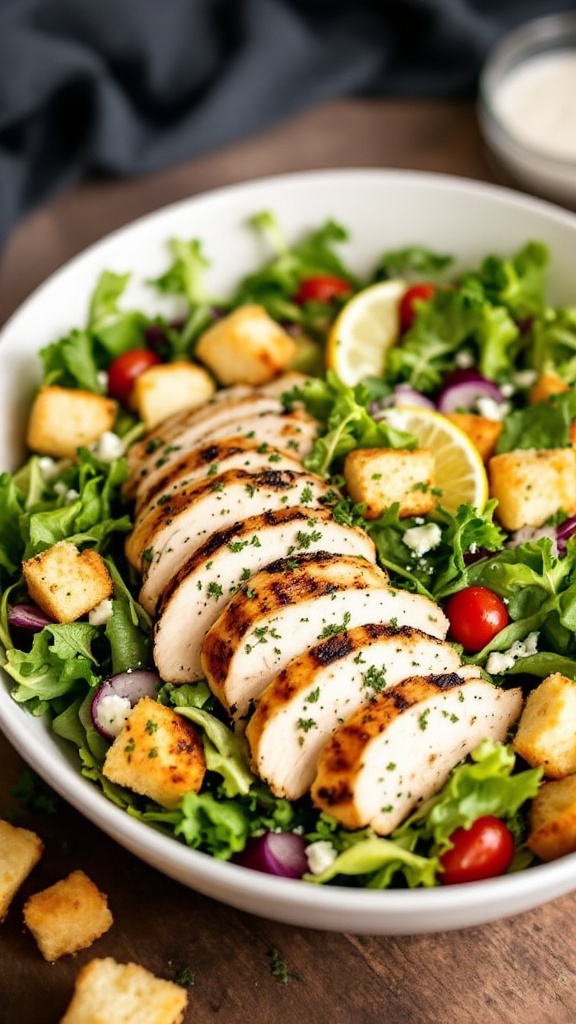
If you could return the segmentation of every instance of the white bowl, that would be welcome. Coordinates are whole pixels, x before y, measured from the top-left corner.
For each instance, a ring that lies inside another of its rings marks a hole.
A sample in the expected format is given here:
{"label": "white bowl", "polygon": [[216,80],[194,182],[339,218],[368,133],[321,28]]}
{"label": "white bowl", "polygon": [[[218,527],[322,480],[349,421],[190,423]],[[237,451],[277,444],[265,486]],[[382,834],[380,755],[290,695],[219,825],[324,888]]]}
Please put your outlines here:
{"label": "white bowl", "polygon": [[[132,272],[141,280],[158,274],[167,264],[166,241],[173,236],[201,238],[213,266],[207,283],[214,294],[228,291],[238,278],[263,261],[262,244],[246,226],[248,216],[265,208],[275,212],[291,239],[331,217],[345,224],[352,234],[344,255],[359,272],[368,272],[385,250],[419,243],[457,256],[461,266],[472,265],[489,252],[510,253],[528,239],[542,239],[552,248],[551,302],[574,301],[576,274],[576,217],[551,205],[502,188],[431,174],[370,170],[342,170],[282,176],[224,189],[167,207],[105,238],[57,272],[26,301],[1,332],[2,372],[0,379],[0,469],[14,469],[23,456],[22,434],[30,393],[39,375],[36,350],[85,321],[88,297],[101,269]],[[414,934],[472,926],[524,911],[576,888],[576,855],[490,881],[429,890],[375,891],[318,886],[268,876],[197,853],[134,819],[108,801],[92,784],[82,778],[71,751],[58,743],[42,720],[34,718],[10,698],[5,674],[0,682],[0,727],[21,755],[58,793],[123,846],[165,874],[202,893],[254,914],[296,925],[367,934]],[[150,297],[135,283],[128,298],[145,305]]]}
{"label": "white bowl", "polygon": [[487,59],[479,80],[479,122],[486,140],[501,165],[518,184],[537,194],[573,206],[576,202],[576,117],[573,112],[573,86],[576,57],[576,11],[564,11],[531,20],[521,25],[501,39]]}

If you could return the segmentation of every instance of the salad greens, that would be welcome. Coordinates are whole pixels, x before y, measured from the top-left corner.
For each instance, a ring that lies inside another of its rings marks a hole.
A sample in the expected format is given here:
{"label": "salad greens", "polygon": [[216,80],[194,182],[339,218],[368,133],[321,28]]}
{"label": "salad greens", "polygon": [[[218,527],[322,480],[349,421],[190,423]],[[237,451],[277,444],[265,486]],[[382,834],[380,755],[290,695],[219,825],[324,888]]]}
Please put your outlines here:
{"label": "salad greens", "polygon": [[[33,454],[18,474],[0,474],[0,635],[13,697],[35,715],[49,715],[55,734],[76,746],[84,774],[130,814],[214,857],[227,860],[243,850],[248,839],[269,830],[298,831],[310,842],[329,842],[337,854],[328,868],[306,878],[316,883],[360,884],[370,887],[437,885],[442,854],[454,829],[489,813],[505,820],[518,840],[517,868],[526,864],[523,811],[540,784],[541,770],[522,770],[510,746],[485,742],[452,773],[443,789],[415,812],[385,840],[366,829],[349,833],[305,798],[295,803],[276,798],[250,770],[244,738],[233,733],[205,683],[161,687],[158,699],[197,725],[203,734],[208,773],[202,792],[186,794],[178,808],[170,811],[108,781],[101,771],[108,743],[96,730],[88,712],[95,687],[111,674],[151,665],[151,622],[135,598],[138,582],[124,555],[124,538],[133,526],[130,511],[121,491],[128,472],[125,456],[104,462],[95,451],[80,449],[77,460],[49,466]],[[357,447],[415,448],[417,438],[372,415],[399,382],[434,397],[463,352],[487,378],[508,386],[511,406],[497,450],[567,446],[576,410],[575,392],[567,390],[548,403],[528,404],[526,387],[518,383],[518,371],[554,370],[569,386],[576,381],[576,308],[553,309],[545,304],[546,247],[531,241],[512,257],[488,256],[477,269],[453,278],[453,259],[418,246],[382,254],[369,280],[360,280],[340,257],[339,246],[348,238],[345,228],[331,219],[290,247],[274,216],[266,211],[251,219],[270,255],[261,268],[242,279],[231,296],[212,296],[203,283],[208,261],[199,240],[171,239],[169,268],[149,285],[183,304],[184,316],[176,321],[123,308],[122,300],[130,275],[104,271],[96,283],[85,325],[41,349],[45,382],[105,393],[105,371],[115,357],[154,337],[167,361],[190,356],[201,332],[223,313],[247,303],[260,303],[272,317],[319,346],[345,297],[326,303],[294,301],[300,283],[315,274],[336,274],[349,285],[351,294],[373,282],[397,276],[435,278],[440,284],[400,343],[390,350],[386,380],[370,379],[350,388],[332,372],[310,379],[283,397],[287,409],[299,401],[321,424],[320,436],[303,464],[340,486],[344,456]],[[496,502],[490,501],[482,511],[464,504],[453,514],[438,504],[426,518],[400,517],[397,504],[372,521],[363,518],[364,507],[345,497],[332,510],[339,522],[362,525],[375,541],[379,562],[395,584],[440,602],[471,583],[486,586],[505,599],[511,622],[480,652],[469,659],[503,686],[519,679],[526,687],[555,670],[576,679],[576,540],[568,540],[560,553],[552,536],[541,536],[510,546],[508,534],[495,522]],[[20,563],[63,539],[102,553],[115,584],[112,615],[105,624],[49,624],[27,642],[8,624],[9,607],[27,599]],[[422,555],[406,544],[406,533],[424,522],[436,525],[440,539]],[[122,412],[116,428],[127,444],[142,429],[132,414]]]}

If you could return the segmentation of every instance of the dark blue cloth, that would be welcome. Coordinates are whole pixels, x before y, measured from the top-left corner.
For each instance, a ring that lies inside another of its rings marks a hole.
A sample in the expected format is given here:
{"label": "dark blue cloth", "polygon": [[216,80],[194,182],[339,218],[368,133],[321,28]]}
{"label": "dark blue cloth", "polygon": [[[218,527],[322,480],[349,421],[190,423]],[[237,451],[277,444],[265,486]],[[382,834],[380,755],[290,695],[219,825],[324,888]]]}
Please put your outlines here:
{"label": "dark blue cloth", "polygon": [[487,51],[504,32],[530,17],[576,6],[574,0],[521,0],[0,0],[0,245],[17,218],[85,174],[133,175],[150,172],[247,136],[305,108],[338,96],[460,97],[472,95]]}

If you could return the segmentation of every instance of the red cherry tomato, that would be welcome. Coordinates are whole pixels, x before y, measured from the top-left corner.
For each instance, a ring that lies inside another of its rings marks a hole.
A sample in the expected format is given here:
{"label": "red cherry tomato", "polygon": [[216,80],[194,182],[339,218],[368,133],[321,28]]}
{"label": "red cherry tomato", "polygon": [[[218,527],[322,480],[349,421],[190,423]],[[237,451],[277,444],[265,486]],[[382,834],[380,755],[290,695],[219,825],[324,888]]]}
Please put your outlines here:
{"label": "red cherry tomato", "polygon": [[476,881],[493,877],[503,874],[511,864],[514,854],[514,839],[509,829],[501,820],[493,816],[484,816],[476,820],[469,829],[457,828],[449,838],[453,846],[439,858],[443,870],[439,877],[441,884],[448,885]]}
{"label": "red cherry tomato", "polygon": [[462,646],[467,653],[475,653],[483,649],[509,622],[508,611],[502,599],[494,592],[484,586],[469,586],[454,594],[448,601],[445,610],[450,623],[451,637]]}
{"label": "red cherry tomato", "polygon": [[418,311],[414,302],[428,301],[436,294],[436,286],[429,283],[418,283],[407,289],[402,298],[400,305],[400,327],[401,333],[406,332],[413,324]]}
{"label": "red cherry tomato", "polygon": [[162,360],[154,351],[147,349],[132,349],[118,356],[110,365],[108,371],[108,391],[109,395],[125,405],[129,404],[134,384],[137,378],[146,370],[152,366],[159,364]]}
{"label": "red cherry tomato", "polygon": [[319,275],[305,279],[301,283],[293,299],[300,305],[312,301],[325,304],[330,303],[334,298],[351,293],[352,289],[349,283],[343,279],[333,275]]}

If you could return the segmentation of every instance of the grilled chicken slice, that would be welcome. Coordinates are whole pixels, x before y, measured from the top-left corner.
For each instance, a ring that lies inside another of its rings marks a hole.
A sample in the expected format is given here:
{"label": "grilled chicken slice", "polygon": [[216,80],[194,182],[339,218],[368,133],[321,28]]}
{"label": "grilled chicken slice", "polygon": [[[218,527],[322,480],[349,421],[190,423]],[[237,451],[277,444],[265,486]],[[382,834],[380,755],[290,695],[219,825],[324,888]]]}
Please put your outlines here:
{"label": "grilled chicken slice", "polygon": [[241,470],[230,470],[211,479],[197,482],[151,510],[129,537],[126,544],[126,554],[132,565],[145,576],[139,597],[140,602],[149,613],[153,612],[160,594],[177,570],[213,532],[225,529],[245,519],[266,511],[301,506],[312,509],[331,506],[338,493],[317,475],[270,468],[254,474]]}
{"label": "grilled chicken slice", "polygon": [[185,453],[203,444],[214,443],[224,439],[245,439],[268,444],[300,460],[311,451],[318,432],[318,423],[303,410],[297,409],[292,412],[270,411],[266,413],[245,415],[245,408],[233,407],[217,424],[212,421],[198,423],[186,428],[174,439],[165,443],[153,438],[148,441],[148,457],[134,464],[131,474],[124,485],[124,496],[132,499],[144,481],[146,487],[153,487],[172,464],[180,460]]}
{"label": "grilled chicken slice", "polygon": [[150,457],[186,431],[202,424],[209,433],[212,428],[217,429],[222,422],[229,422],[230,418],[238,419],[248,416],[256,416],[268,412],[283,413],[284,408],[281,398],[282,394],[302,382],[302,374],[284,374],[281,378],[261,387],[255,388],[239,385],[217,391],[212,398],[199,408],[184,410],[169,417],[152,430],[144,437],[132,445],[127,457],[131,477],[139,474],[140,470],[154,462]]}
{"label": "grilled chicken slice", "polygon": [[249,578],[272,560],[305,551],[329,551],[362,556],[371,562],[375,562],[375,547],[365,531],[336,523],[327,510],[311,510],[297,506],[252,516],[227,529],[215,532],[183,565],[163,592],[159,603],[154,636],[154,659],[161,677],[166,681],[180,683],[203,678],[200,654],[205,635],[233,594],[244,586],[246,595],[250,596]]}
{"label": "grilled chicken slice", "polygon": [[451,770],[486,738],[502,742],[522,711],[522,693],[520,689],[503,690],[479,677],[466,678],[462,672],[424,677],[415,676],[380,694],[366,706],[353,713],[337,731],[322,752],[312,790],[313,804],[334,817],[350,830],[370,825],[378,834],[387,835],[419,804],[435,793],[444,785]]}
{"label": "grilled chicken slice", "polygon": [[217,474],[230,469],[240,468],[252,472],[265,469],[290,469],[301,472],[302,466],[300,460],[266,444],[261,444],[254,440],[239,438],[226,438],[214,443],[206,443],[193,449],[167,467],[163,467],[158,479],[151,486],[147,477],[139,485],[135,500],[136,504],[136,525],[149,508],[165,495],[172,495],[183,487],[205,478],[212,478]]}
{"label": "grilled chicken slice", "polygon": [[268,784],[275,795],[293,800],[302,796],[313,783],[320,754],[327,741],[345,719],[386,686],[392,687],[416,671],[426,674],[453,672],[460,666],[460,657],[454,647],[409,626],[395,627],[375,623],[361,626],[333,635],[291,661],[264,691],[246,728],[253,769]]}
{"label": "grilled chicken slice", "polygon": [[443,639],[448,631],[448,621],[439,606],[425,597],[394,589],[387,584],[387,575],[378,567],[356,557],[314,552],[280,560],[266,566],[250,580],[250,598],[243,593],[234,596],[207,634],[202,649],[202,665],[211,689],[234,719],[244,717],[272,679],[294,658],[326,637],[360,625],[375,623],[413,626],[430,635]]}

